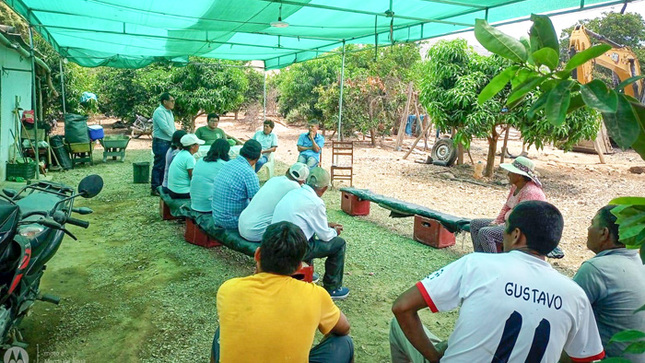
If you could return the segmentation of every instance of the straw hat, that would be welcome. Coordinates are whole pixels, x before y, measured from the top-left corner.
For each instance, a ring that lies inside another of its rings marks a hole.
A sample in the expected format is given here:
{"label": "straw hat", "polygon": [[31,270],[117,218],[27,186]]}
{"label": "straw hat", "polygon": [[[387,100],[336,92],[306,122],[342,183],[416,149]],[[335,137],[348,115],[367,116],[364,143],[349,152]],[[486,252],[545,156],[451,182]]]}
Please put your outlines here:
{"label": "straw hat", "polygon": [[537,176],[537,172],[535,170],[535,164],[529,159],[525,157],[520,156],[515,159],[512,163],[506,163],[500,164],[500,167],[510,172],[528,177],[537,185],[540,187],[543,187]]}

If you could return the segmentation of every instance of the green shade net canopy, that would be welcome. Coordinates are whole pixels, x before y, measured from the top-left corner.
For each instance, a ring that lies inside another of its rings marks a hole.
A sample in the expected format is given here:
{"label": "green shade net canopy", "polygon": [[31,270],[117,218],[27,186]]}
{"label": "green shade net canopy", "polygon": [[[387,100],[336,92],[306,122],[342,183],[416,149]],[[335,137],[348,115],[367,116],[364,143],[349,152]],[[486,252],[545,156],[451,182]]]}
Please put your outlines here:
{"label": "green shade net canopy", "polygon": [[4,0],[9,6],[20,14],[63,56],[80,65],[89,67],[106,66],[125,68],[139,68],[156,61],[187,62],[189,56],[196,56],[235,60],[264,60],[266,69],[276,69],[313,58],[333,50],[346,43],[386,45],[395,43],[416,41],[472,29],[476,18],[487,19],[491,24],[527,18],[532,13],[567,12],[620,3],[625,1],[575,0],[374,0],[287,0],[283,1],[263,0],[63,0]]}

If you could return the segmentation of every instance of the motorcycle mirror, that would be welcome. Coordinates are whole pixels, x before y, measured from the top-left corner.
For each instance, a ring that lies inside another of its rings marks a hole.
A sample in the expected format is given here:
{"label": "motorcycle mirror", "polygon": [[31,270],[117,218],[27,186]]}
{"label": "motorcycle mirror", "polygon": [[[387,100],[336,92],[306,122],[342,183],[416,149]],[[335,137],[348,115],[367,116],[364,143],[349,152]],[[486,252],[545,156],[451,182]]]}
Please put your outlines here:
{"label": "motorcycle mirror", "polygon": [[90,175],[83,178],[79,184],[78,189],[79,194],[85,198],[91,198],[99,194],[103,187],[103,179],[99,175],[93,174],[95,175]]}
{"label": "motorcycle mirror", "polygon": [[17,191],[13,189],[5,188],[2,191],[4,194],[10,198],[13,198],[17,195]]}

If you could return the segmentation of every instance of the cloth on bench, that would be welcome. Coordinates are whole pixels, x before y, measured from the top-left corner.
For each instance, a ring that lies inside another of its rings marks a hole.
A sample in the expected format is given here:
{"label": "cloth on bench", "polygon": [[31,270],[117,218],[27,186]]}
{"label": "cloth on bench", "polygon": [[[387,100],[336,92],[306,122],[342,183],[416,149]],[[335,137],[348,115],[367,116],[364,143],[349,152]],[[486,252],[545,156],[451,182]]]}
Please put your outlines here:
{"label": "cloth on bench", "polygon": [[368,189],[361,189],[350,187],[340,188],[340,191],[352,194],[364,200],[368,200],[377,204],[382,207],[391,211],[391,217],[405,217],[418,215],[434,219],[438,221],[449,231],[453,233],[463,231],[469,232],[470,228],[470,219],[454,216],[436,211],[423,206],[374,193]]}
{"label": "cloth on bench", "polygon": [[164,192],[160,185],[157,190],[158,190],[161,198],[168,207],[172,216],[175,217],[185,217],[184,211],[181,207],[185,205],[190,206],[191,199],[175,199],[171,198],[168,194]]}
{"label": "cloth on bench", "polygon": [[252,257],[254,254],[256,249],[260,246],[260,242],[253,242],[246,240],[240,236],[237,230],[223,228],[215,225],[213,218],[211,213],[198,212],[191,209],[189,204],[188,204],[181,207],[180,213],[187,218],[194,220],[198,227],[208,235],[229,248]]}

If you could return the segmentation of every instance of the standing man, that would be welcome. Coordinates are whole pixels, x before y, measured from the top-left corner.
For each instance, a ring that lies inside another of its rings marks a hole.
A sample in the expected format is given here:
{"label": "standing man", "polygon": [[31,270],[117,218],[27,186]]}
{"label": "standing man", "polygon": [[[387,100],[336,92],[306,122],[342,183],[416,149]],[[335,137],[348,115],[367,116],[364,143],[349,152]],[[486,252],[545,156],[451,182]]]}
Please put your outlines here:
{"label": "standing man", "polygon": [[[563,350],[576,362],[590,362],[601,359],[605,356],[590,304],[583,290],[569,278],[560,274],[547,262],[545,256],[558,245],[563,229],[563,217],[556,207],[544,201],[526,201],[515,206],[508,218],[503,236],[504,254],[472,253],[431,274],[398,297],[391,308],[395,316],[391,323],[390,338],[392,362],[443,362],[558,362]],[[424,328],[418,315],[419,310],[429,307],[432,312],[449,311],[461,305],[455,329],[445,344]]]}
{"label": "standing man", "polygon": [[324,137],[318,133],[319,126],[318,121],[314,119],[309,121],[309,131],[300,135],[297,144],[297,148],[300,153],[297,161],[306,164],[311,168],[318,166],[320,162],[320,157],[324,143]]}
{"label": "standing man", "polygon": [[645,267],[639,255],[639,251],[634,249],[626,249],[624,245],[619,242],[619,229],[616,223],[617,217],[610,211],[616,207],[610,205],[602,208],[595,215],[588,229],[587,247],[597,255],[583,263],[573,279],[585,292],[590,301],[596,320],[600,335],[608,357],[618,357],[622,356],[632,362],[645,363],[645,354],[636,355],[622,354],[628,344],[623,342],[613,342],[609,345],[609,341],[615,333],[625,330],[632,330],[645,331],[645,311],[634,312],[645,304]]}
{"label": "standing man", "polygon": [[262,155],[256,164],[255,169],[256,173],[260,170],[263,165],[267,163],[271,153],[276,151],[278,144],[278,139],[276,134],[272,133],[273,128],[274,130],[275,123],[271,120],[265,120],[263,124],[263,130],[257,131],[254,135],[252,139],[257,140],[262,146]]}
{"label": "standing man", "polygon": [[299,163],[294,163],[284,175],[271,178],[261,187],[259,191],[240,215],[238,228],[241,236],[247,240],[255,242],[261,241],[263,235],[267,228],[271,223],[275,208],[279,201],[290,191],[295,189],[299,189],[306,180],[309,174],[309,169],[305,164]]}
{"label": "standing man", "polygon": [[241,212],[246,208],[250,201],[260,189],[258,177],[254,171],[254,166],[261,154],[261,145],[256,140],[248,140],[241,149],[239,156],[235,159],[226,163],[220,170],[214,180],[212,202],[212,214],[215,225],[228,229],[238,229],[238,222]]}
{"label": "standing man", "polygon": [[319,167],[314,167],[310,172],[305,185],[289,192],[276,205],[271,223],[286,221],[293,223],[301,228],[307,238],[309,247],[303,261],[309,262],[314,258],[326,258],[325,265],[325,274],[323,280],[324,286],[333,299],[345,299],[349,293],[349,289],[342,286],[346,244],[345,240],[338,236],[343,229],[342,224],[328,223],[325,203],[321,198],[329,186],[330,176],[327,171]]}
{"label": "standing man", "polygon": [[176,130],[172,110],[175,105],[175,99],[167,91],[160,96],[160,104],[153,114],[153,136],[152,149],[154,156],[153,167],[151,175],[151,195],[156,196],[160,195],[157,189],[162,183],[165,171],[166,154],[171,145],[172,136]]}
{"label": "standing man", "polygon": [[[229,280],[222,284],[217,293],[217,310],[220,323],[214,337],[211,362],[308,362],[350,363],[353,357],[353,342],[349,335],[350,325],[347,319],[324,290],[319,286],[294,279],[290,275],[299,269],[307,248],[307,242],[300,228],[291,223],[283,222],[268,226],[260,246],[255,252],[256,271],[254,275]],[[312,348],[316,329],[325,336],[319,344]]]}

